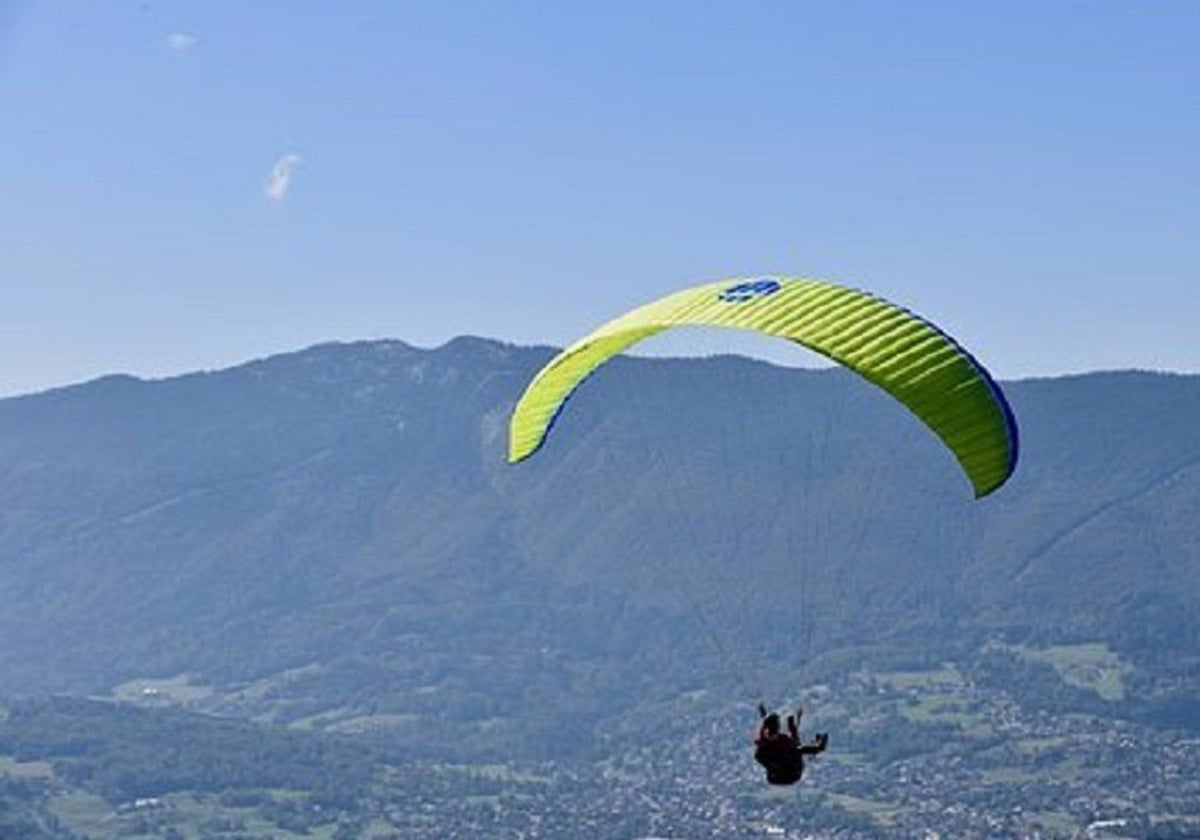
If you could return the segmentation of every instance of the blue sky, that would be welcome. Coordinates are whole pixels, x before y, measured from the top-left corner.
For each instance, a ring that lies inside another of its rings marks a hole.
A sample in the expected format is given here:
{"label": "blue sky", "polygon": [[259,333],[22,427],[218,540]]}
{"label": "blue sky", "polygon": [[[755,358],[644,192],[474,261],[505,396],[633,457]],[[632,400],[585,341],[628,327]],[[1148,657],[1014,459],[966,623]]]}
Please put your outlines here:
{"label": "blue sky", "polygon": [[[0,395],[27,392],[118,371],[150,377],[222,366],[323,341],[391,337],[430,347],[466,332],[521,343],[564,344],[625,309],[693,282],[768,273],[820,276],[871,290],[938,321],[1002,379],[1132,367],[1200,372],[1200,50],[1200,4],[1193,2],[486,2],[77,2],[0,5]],[[651,344],[650,352],[757,352],[784,363],[818,364],[802,351],[706,332]],[[266,188],[272,168],[287,163],[273,197]]]}

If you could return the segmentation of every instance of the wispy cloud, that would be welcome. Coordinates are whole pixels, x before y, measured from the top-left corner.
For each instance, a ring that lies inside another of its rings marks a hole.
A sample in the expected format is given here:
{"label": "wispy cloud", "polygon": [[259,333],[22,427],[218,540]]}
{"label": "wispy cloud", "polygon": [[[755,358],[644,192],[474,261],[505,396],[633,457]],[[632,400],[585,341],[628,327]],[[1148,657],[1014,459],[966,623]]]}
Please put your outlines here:
{"label": "wispy cloud", "polygon": [[275,163],[267,177],[265,184],[265,194],[268,199],[277,202],[281,202],[285,199],[290,187],[293,171],[300,161],[300,157],[295,154],[286,154]]}
{"label": "wispy cloud", "polygon": [[178,53],[185,53],[195,48],[199,43],[199,39],[192,35],[178,32],[174,32],[166,36],[165,42],[168,49],[173,52]]}

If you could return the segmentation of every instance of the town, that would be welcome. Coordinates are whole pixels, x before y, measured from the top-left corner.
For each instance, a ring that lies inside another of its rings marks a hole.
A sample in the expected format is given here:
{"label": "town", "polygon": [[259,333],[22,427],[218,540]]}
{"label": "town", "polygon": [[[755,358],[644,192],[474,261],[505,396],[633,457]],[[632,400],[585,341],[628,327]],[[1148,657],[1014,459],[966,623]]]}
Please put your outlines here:
{"label": "town", "polygon": [[1110,715],[1040,709],[1023,704],[1018,694],[980,684],[951,664],[924,671],[852,673],[839,680],[809,687],[803,724],[810,735],[816,727],[832,732],[830,751],[810,762],[804,780],[790,788],[770,788],[752,758],[750,740],[757,716],[753,709],[728,708],[715,716],[694,698],[663,709],[662,736],[617,752],[601,761],[464,765],[426,761],[389,765],[364,797],[340,803],[286,792],[207,794],[180,792],[128,803],[103,817],[103,831],[70,820],[67,810],[57,809],[63,827],[85,837],[135,836],[251,838],[548,838],[779,838],[783,840],[834,838],[1182,838],[1200,836],[1200,739]]}

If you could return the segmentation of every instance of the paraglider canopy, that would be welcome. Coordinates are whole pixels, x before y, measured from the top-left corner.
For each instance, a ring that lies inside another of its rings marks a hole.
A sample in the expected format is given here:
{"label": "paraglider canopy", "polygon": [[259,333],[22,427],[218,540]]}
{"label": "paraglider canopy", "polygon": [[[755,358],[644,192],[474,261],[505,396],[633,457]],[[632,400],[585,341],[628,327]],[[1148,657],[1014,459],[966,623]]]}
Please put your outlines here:
{"label": "paraglider canopy", "polygon": [[636,342],[678,325],[705,325],[745,329],[790,340],[815,351],[852,370],[898,399],[941,439],[958,460],[979,498],[999,488],[1014,471],[1018,454],[1018,434],[1014,415],[998,384],[968,352],[931,322],[869,293],[825,281],[792,277],[762,277],[720,281],[684,289],[625,313],[567,347],[538,372],[521,396],[510,421],[509,460],[512,464],[531,456],[543,443],[567,398],[595,368]]}

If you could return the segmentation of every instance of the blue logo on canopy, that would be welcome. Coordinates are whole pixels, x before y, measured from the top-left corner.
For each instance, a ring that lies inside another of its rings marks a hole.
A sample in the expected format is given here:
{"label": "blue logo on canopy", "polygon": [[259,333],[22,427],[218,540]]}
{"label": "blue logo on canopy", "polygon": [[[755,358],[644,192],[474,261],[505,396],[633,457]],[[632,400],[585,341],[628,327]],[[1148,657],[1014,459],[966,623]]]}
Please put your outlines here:
{"label": "blue logo on canopy", "polygon": [[741,303],[772,294],[780,290],[781,284],[776,280],[769,278],[761,278],[756,280],[740,282],[721,291],[718,296],[721,301],[729,303]]}

